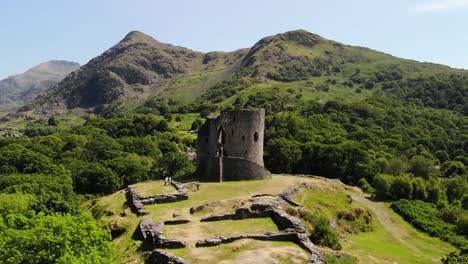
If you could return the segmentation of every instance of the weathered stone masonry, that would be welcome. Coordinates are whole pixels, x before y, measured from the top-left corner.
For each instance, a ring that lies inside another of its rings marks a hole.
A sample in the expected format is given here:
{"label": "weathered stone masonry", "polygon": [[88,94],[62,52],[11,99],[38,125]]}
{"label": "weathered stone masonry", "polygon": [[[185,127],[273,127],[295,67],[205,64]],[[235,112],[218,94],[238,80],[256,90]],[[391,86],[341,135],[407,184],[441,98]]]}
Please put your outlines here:
{"label": "weathered stone masonry", "polygon": [[271,172],[264,167],[263,156],[264,127],[265,119],[265,109],[258,109],[256,110],[244,110],[222,111],[220,116],[216,117],[211,116],[207,117],[205,124],[198,130],[197,149],[197,170],[201,181],[213,181],[217,182],[222,181],[245,180],[265,179],[271,177]]}

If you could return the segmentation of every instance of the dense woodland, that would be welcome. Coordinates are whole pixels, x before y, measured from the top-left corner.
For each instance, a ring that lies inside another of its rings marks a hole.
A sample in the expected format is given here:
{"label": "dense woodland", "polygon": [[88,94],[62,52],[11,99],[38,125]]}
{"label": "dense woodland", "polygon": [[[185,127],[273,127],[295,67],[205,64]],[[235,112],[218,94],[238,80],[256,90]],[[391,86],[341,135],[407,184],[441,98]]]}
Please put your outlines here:
{"label": "dense woodland", "polygon": [[[227,109],[255,108],[262,107],[266,109],[265,153],[264,158],[266,167],[275,173],[306,174],[338,179],[348,184],[359,186],[376,200],[391,202],[393,210],[417,228],[457,246],[461,250],[448,255],[443,263],[462,263],[467,258],[468,228],[468,73],[456,70],[400,60],[362,48],[351,48],[301,32],[294,32],[258,43],[243,61],[242,67],[189,100],[174,100],[170,93],[151,97],[144,103],[132,108],[119,101],[107,105],[107,99],[117,97],[121,90],[106,87],[106,104],[94,107],[98,117],[89,117],[84,124],[65,129],[57,129],[58,121],[52,116],[45,125],[26,127],[21,138],[0,138],[0,258],[6,263],[111,263],[118,261],[118,253],[112,249],[110,229],[94,219],[104,212],[88,212],[81,207],[83,203],[124,188],[129,184],[172,176],[181,179],[195,176],[195,166],[186,153],[197,151],[194,136],[171,127],[171,122],[187,114],[197,115],[191,126],[195,132],[208,114]],[[62,84],[80,87],[84,81],[76,76],[70,77]],[[299,54],[277,54],[291,49]],[[262,61],[263,53],[276,55]],[[85,67],[91,75],[102,73]],[[94,89],[93,85],[86,82],[86,89]],[[324,219],[323,230],[330,229]],[[336,249],[334,240],[329,246]]]}
{"label": "dense woodland", "polygon": [[97,118],[90,119],[83,125],[67,132],[61,132],[43,136],[36,136],[36,134],[50,134],[50,128],[27,131],[31,137],[18,139],[6,138],[0,140],[0,259],[8,263],[112,263],[118,258],[110,243],[111,236],[106,227],[97,222],[89,212],[85,212],[80,206],[80,201],[88,200],[96,195],[110,194],[130,184],[171,175],[182,177],[194,174],[194,164],[182,153],[193,147],[193,140],[182,137],[170,129],[165,119],[149,115],[133,115],[126,117],[109,119]]}

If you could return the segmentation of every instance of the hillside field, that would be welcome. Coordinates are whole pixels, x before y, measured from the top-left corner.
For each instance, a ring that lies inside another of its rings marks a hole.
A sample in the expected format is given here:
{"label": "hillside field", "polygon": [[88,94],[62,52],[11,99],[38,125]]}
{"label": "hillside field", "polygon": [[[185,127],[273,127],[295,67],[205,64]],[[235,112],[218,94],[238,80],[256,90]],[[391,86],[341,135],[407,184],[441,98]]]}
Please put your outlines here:
{"label": "hillside field", "polygon": [[[187,248],[168,250],[172,253],[183,258],[192,263],[243,263],[247,260],[257,263],[269,263],[273,260],[283,263],[305,263],[309,254],[293,243],[287,242],[256,241],[246,239],[215,247],[195,248],[195,241],[210,237],[235,235],[243,233],[259,233],[278,230],[272,220],[268,218],[253,219],[232,221],[228,220],[208,223],[199,221],[203,216],[231,211],[236,204],[256,194],[278,194],[290,187],[305,182],[313,187],[298,194],[295,200],[309,210],[326,217],[332,222],[337,221],[335,229],[340,235],[340,241],[343,247],[339,255],[345,257],[340,263],[439,263],[441,257],[453,250],[452,246],[436,238],[430,237],[416,230],[390,209],[388,204],[369,200],[358,188],[347,186],[338,181],[315,177],[306,177],[282,175],[274,175],[272,179],[260,181],[227,182],[219,183],[202,183],[199,191],[190,191],[188,200],[172,203],[146,206],[155,221],[171,220],[174,213],[181,214],[176,218],[191,219],[190,223],[182,225],[166,226],[165,237],[178,239],[187,243]],[[100,220],[107,224],[126,228],[125,232],[112,241],[121,256],[122,263],[143,263],[144,259],[142,242],[135,239],[135,231],[142,217],[137,217],[126,205],[125,191],[122,190],[111,195],[99,198],[94,205],[105,208],[106,213]],[[373,221],[373,231],[350,233],[346,230],[346,224],[337,219],[337,212],[351,210],[356,208],[371,212]],[[170,193],[176,191],[172,187],[163,185],[161,180],[136,184],[137,190],[143,195]],[[212,210],[189,214],[190,208],[214,201],[218,201]],[[327,255],[336,255],[338,251],[334,251],[328,248],[319,248]]]}

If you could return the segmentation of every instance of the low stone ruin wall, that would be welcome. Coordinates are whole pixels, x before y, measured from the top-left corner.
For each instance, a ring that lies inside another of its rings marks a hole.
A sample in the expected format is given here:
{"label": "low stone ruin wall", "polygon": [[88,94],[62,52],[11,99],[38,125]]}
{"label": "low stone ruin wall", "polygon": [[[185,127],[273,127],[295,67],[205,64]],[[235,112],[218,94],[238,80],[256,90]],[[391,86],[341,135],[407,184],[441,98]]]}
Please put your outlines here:
{"label": "low stone ruin wall", "polygon": [[306,231],[300,220],[292,216],[281,210],[277,209],[269,209],[258,211],[260,210],[251,210],[259,207],[254,204],[250,208],[241,208],[237,209],[234,213],[229,213],[218,215],[214,215],[203,218],[199,221],[204,222],[208,222],[226,220],[238,220],[256,218],[260,218],[271,217],[280,230],[292,229],[299,233],[306,233]]}
{"label": "low stone ruin wall", "polygon": [[139,216],[148,214],[149,213],[141,202],[140,200],[140,196],[136,190],[135,187],[131,186],[128,186],[128,190],[127,195],[126,193],[128,203],[132,211]]}
{"label": "low stone ruin wall", "polygon": [[216,246],[222,244],[230,243],[242,239],[251,239],[269,241],[290,241],[295,239],[297,233],[293,232],[282,232],[274,233],[269,232],[262,234],[244,234],[236,236],[226,237],[222,237],[211,238],[200,240],[196,242],[196,247],[207,247]]}
{"label": "low stone ruin wall", "polygon": [[[279,207],[275,207],[267,204],[255,203],[252,203],[249,208],[239,208],[233,213],[229,213],[218,215],[207,216],[199,221],[204,222],[227,220],[239,220],[251,218],[258,218],[271,217],[272,221],[277,225],[280,230],[280,233],[273,233],[269,232],[262,234],[246,234],[229,237],[222,237],[210,238],[198,241],[196,244],[197,247],[202,247],[215,246],[226,243],[230,243],[242,239],[250,239],[274,241],[289,241],[295,243],[305,250],[311,253],[311,258],[308,263],[324,263],[324,259],[321,253],[310,240],[308,236],[305,228],[301,221],[297,218],[288,214]],[[291,190],[291,194],[287,196],[292,200],[292,196],[299,191],[297,190]],[[284,199],[282,196],[278,198]]]}
{"label": "low stone ruin wall", "polygon": [[151,217],[146,217],[141,220],[139,225],[139,229],[142,237],[144,241],[152,245],[156,248],[182,248],[186,246],[184,242],[178,240],[172,239],[168,239],[164,237],[164,222],[153,222]]}
{"label": "low stone ruin wall", "polygon": [[127,200],[133,212],[137,214],[138,216],[145,215],[149,213],[144,206],[145,205],[159,204],[166,203],[170,203],[189,199],[188,197],[187,189],[183,186],[186,184],[181,184],[176,182],[172,182],[172,184],[176,189],[178,193],[170,194],[166,194],[145,196],[141,196],[136,189],[135,186],[128,186]]}
{"label": "low stone ruin wall", "polygon": [[150,255],[145,262],[145,264],[188,264],[190,263],[181,258],[173,255],[166,251],[160,249],[156,249],[152,251]]}
{"label": "low stone ruin wall", "polygon": [[170,203],[185,200],[189,199],[188,198],[188,194],[186,193],[182,193],[178,193],[170,194],[154,195],[143,197],[140,200],[141,203],[145,205],[159,204],[166,203]]}

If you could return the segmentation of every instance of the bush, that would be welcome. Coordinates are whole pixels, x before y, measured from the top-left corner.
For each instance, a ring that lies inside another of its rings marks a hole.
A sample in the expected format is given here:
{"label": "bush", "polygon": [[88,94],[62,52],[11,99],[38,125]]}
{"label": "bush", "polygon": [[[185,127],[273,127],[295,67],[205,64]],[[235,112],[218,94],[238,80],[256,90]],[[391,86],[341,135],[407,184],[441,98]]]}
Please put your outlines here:
{"label": "bush", "polygon": [[463,247],[458,251],[454,251],[450,253],[445,257],[441,260],[443,264],[464,264],[468,263],[468,247]]}
{"label": "bush", "polygon": [[440,218],[438,209],[432,204],[417,200],[410,201],[403,199],[392,203],[391,208],[408,222],[418,229],[432,236],[438,237],[456,246],[464,246],[468,245],[468,239],[457,234],[456,226],[452,224],[445,222]]}
{"label": "bush", "polygon": [[375,189],[373,188],[372,187],[369,183],[365,178],[361,178],[358,183],[358,185],[363,191],[364,192],[369,194],[373,194],[375,193]]}
{"label": "bush", "polygon": [[342,246],[341,245],[337,234],[331,227],[327,218],[323,216],[314,215],[306,210],[300,210],[300,217],[311,224],[313,227],[312,233],[310,239],[317,245],[329,247],[335,250],[340,250]]}

